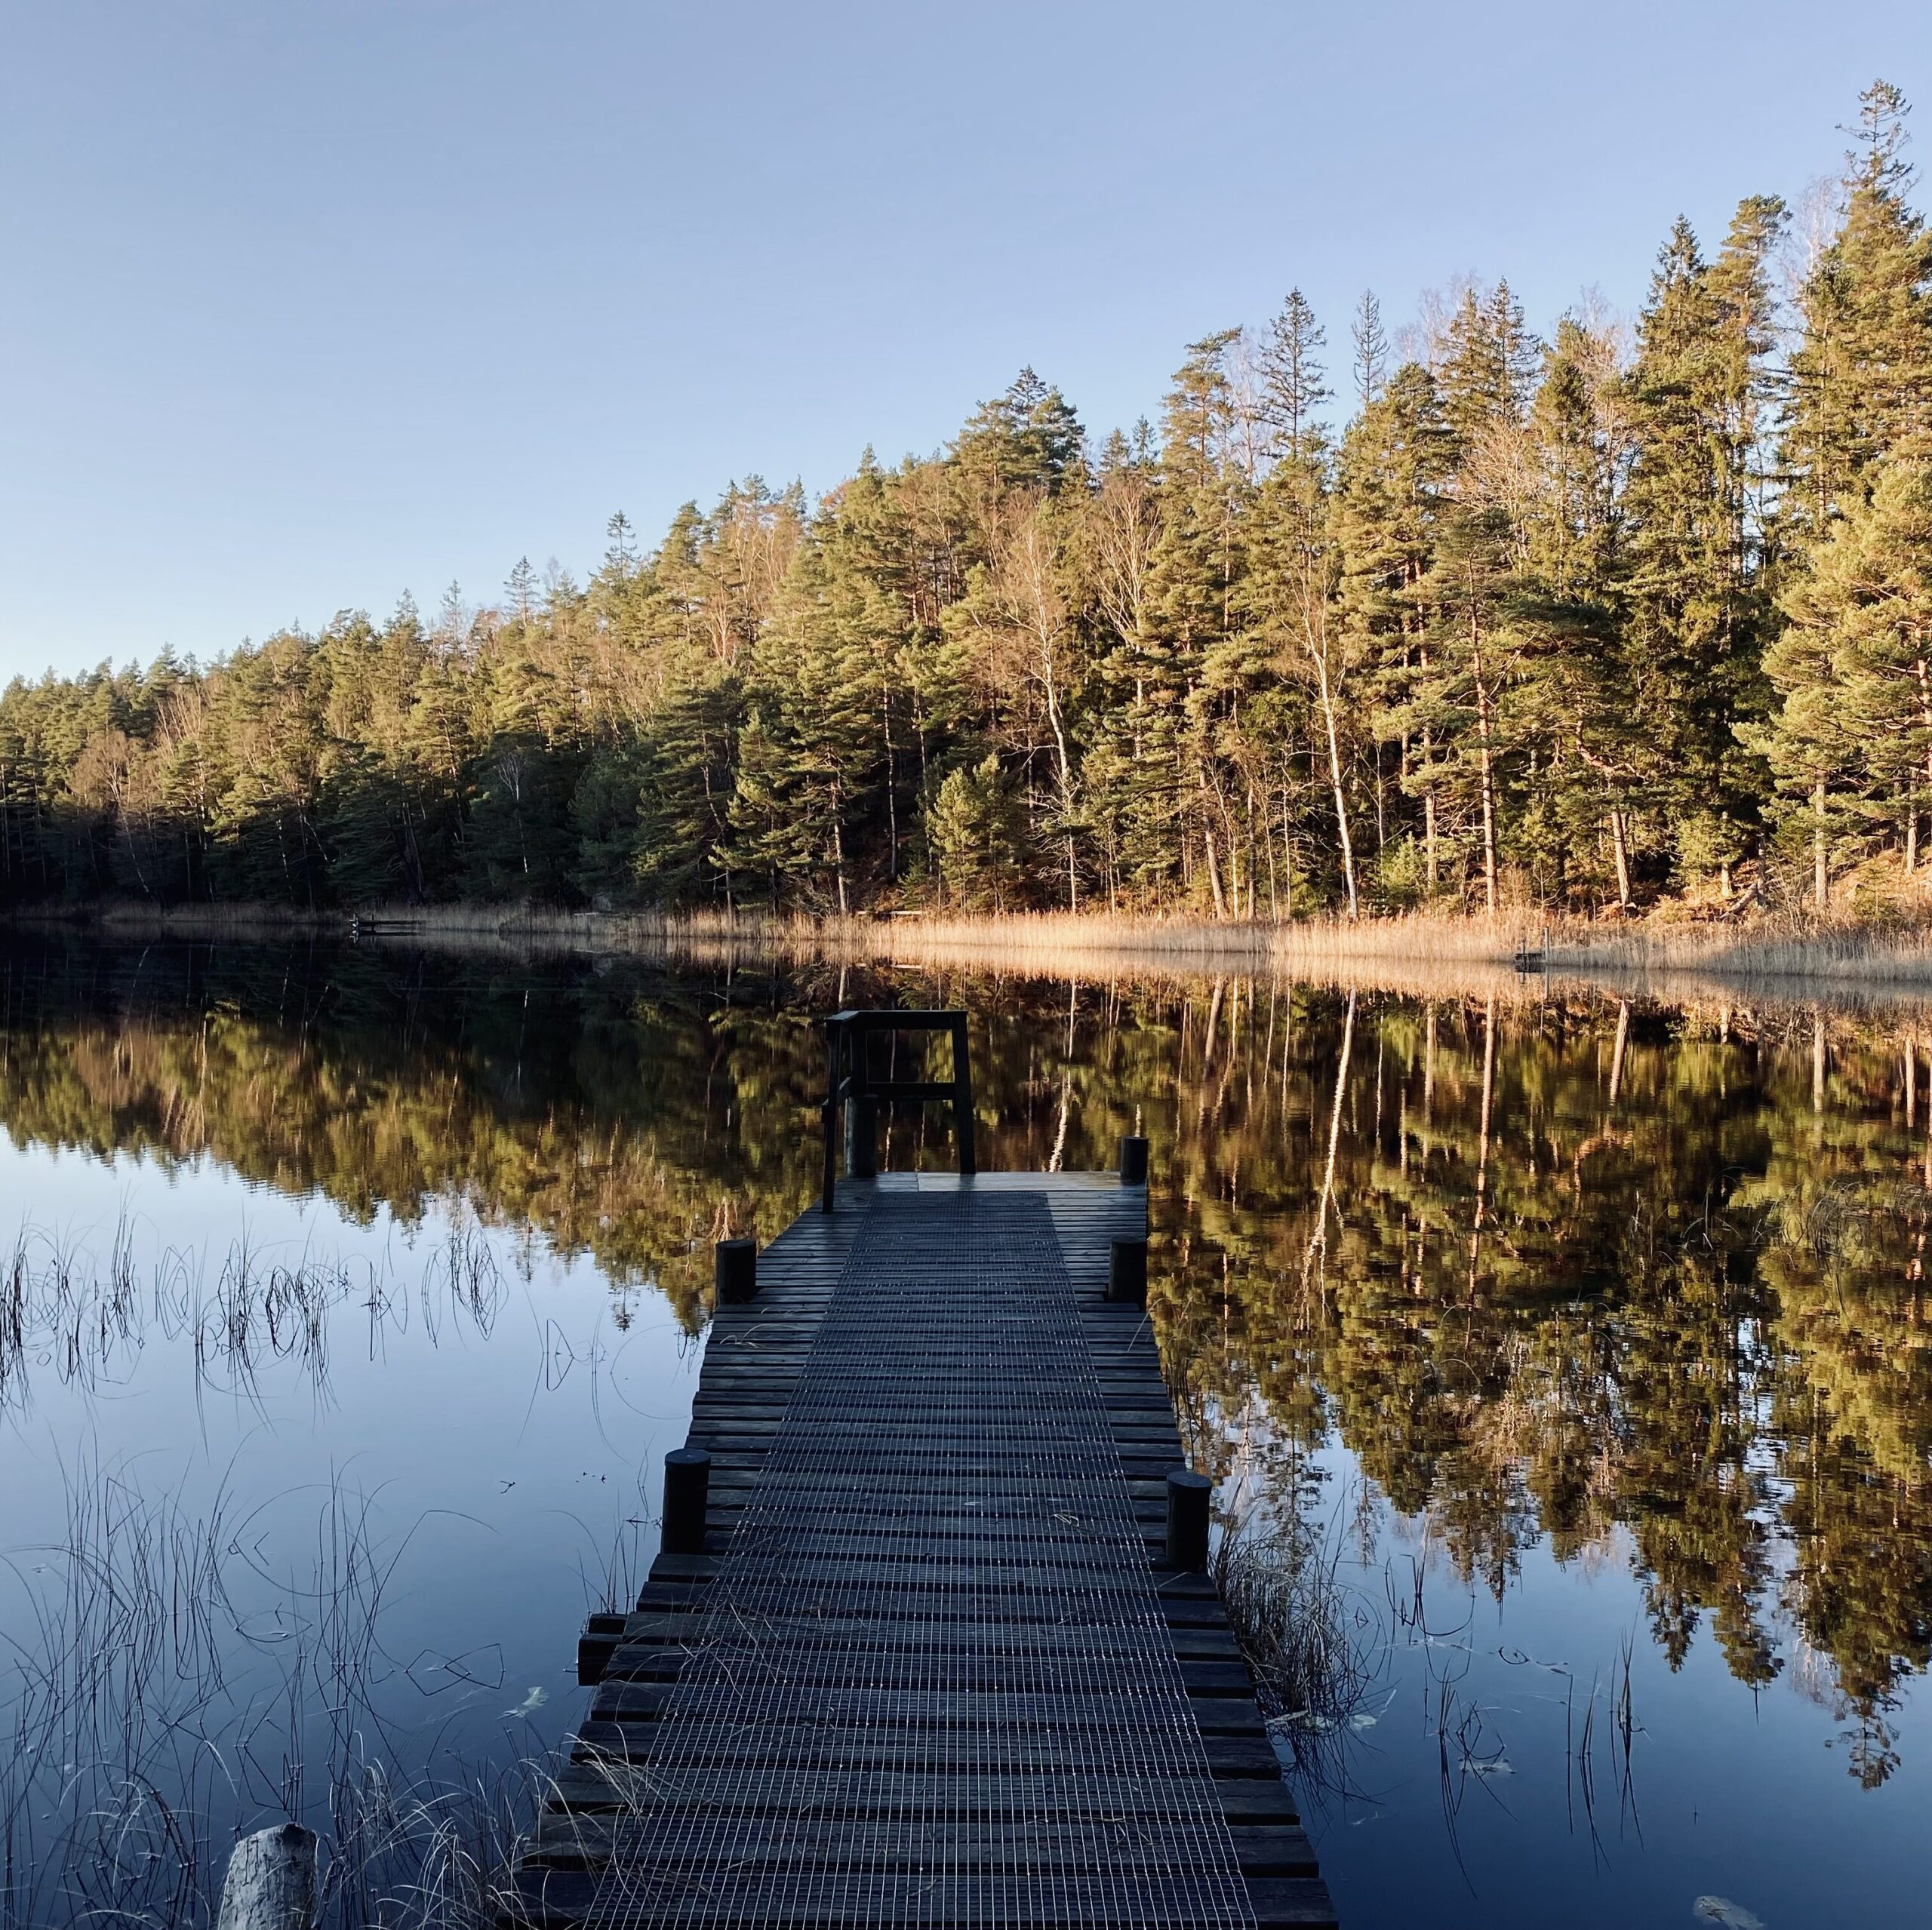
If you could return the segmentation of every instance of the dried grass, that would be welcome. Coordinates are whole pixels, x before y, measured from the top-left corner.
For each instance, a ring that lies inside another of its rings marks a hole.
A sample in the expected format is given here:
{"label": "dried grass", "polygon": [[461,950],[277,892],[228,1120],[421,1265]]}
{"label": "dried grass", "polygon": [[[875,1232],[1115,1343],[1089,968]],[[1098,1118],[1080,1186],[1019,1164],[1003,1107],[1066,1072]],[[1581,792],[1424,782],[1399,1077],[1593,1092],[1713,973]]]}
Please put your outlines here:
{"label": "dried grass", "polygon": [[516,1913],[506,1874],[520,1845],[519,1822],[540,1807],[544,1771],[532,1762],[481,1771],[432,1750],[424,1767],[403,1779],[389,1767],[400,1752],[384,1707],[401,1666],[383,1646],[380,1626],[403,1547],[386,1550],[372,1535],[368,1507],[337,1486],[321,1500],[309,1574],[272,1581],[260,1521],[233,1519],[226,1496],[192,1516],[174,1498],[147,1495],[127,1474],[82,1461],[69,1477],[66,1531],[56,1546],[20,1551],[0,1563],[30,1611],[22,1634],[0,1647],[0,1930],[108,1922],[169,1930],[213,1924],[232,1835],[290,1816],[317,1826],[325,1849],[318,1930],[482,1930]]}
{"label": "dried grass", "polygon": [[[329,1346],[332,1317],[346,1306],[362,1311],[371,1338],[388,1323],[405,1323],[410,1313],[396,1283],[366,1258],[352,1262],[303,1254],[290,1262],[272,1261],[244,1237],[232,1244],[211,1289],[195,1252],[167,1246],[155,1256],[151,1284],[144,1287],[134,1258],[134,1231],[125,1217],[117,1223],[104,1264],[70,1237],[23,1222],[0,1262],[0,1419],[17,1415],[32,1406],[32,1369],[51,1372],[60,1385],[91,1397],[119,1384],[138,1359],[149,1323],[171,1339],[183,1339],[192,1355],[195,1388],[260,1400],[262,1376],[272,1363],[284,1363],[307,1383],[318,1403],[330,1398]],[[453,1203],[446,1237],[428,1255],[417,1298],[423,1325],[433,1344],[451,1317],[487,1338],[507,1293],[494,1249],[474,1215]]]}
{"label": "dried grass", "polygon": [[[1932,926],[1887,910],[1880,917],[1825,919],[1789,911],[1705,918],[1670,905],[1642,920],[1549,919],[1532,908],[1509,908],[1493,917],[1436,911],[1349,920],[1329,914],[1285,923],[1099,913],[913,914],[835,918],[702,911],[568,911],[526,904],[361,907],[362,942],[441,947],[504,946],[519,953],[636,953],[719,963],[771,957],[930,969],[969,969],[1090,979],[1154,980],[1238,976],[1359,986],[1422,996],[1531,994],[1543,976],[1609,980],[1628,987],[1802,994],[1807,987],[1901,992],[1932,989]],[[122,902],[63,914],[13,913],[20,926],[78,924],[107,936],[286,940],[293,932],[339,939],[351,935],[352,914],[242,905],[165,907]],[[1525,977],[1515,967],[1523,952],[1538,954],[1543,972]]]}

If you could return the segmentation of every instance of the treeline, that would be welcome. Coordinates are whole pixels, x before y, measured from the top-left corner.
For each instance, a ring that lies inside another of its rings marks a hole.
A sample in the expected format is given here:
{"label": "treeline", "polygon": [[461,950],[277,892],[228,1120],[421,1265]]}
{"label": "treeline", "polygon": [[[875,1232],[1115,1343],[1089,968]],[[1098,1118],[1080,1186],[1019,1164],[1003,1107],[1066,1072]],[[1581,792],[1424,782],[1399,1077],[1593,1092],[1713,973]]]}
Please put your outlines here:
{"label": "treeline", "polygon": [[1092,443],[1062,395],[1026,371],[937,456],[885,469],[872,458],[819,503],[749,481],[706,514],[688,506],[650,555],[621,515],[589,582],[518,564],[497,606],[340,616],[317,635],[285,632],[203,668],[181,660],[11,687],[0,699],[0,902],[275,901],[303,906],[470,897],[832,911],[931,904],[1202,911],[1223,917],[1521,901],[1587,911],[1672,894],[1832,897],[1859,866],[1916,871],[1932,791],[1932,235],[1910,202],[1903,97],[1882,82],[1867,91],[1837,202],[1809,238],[1777,198],[1748,198],[1714,250],[1678,223],[1634,327],[1579,312],[1537,340],[1506,283],[1429,306],[1395,348],[1371,296],[1349,329],[1354,413],[1337,432],[1324,328],[1298,291],[1263,330],[1222,330],[1189,348],[1158,423]]}

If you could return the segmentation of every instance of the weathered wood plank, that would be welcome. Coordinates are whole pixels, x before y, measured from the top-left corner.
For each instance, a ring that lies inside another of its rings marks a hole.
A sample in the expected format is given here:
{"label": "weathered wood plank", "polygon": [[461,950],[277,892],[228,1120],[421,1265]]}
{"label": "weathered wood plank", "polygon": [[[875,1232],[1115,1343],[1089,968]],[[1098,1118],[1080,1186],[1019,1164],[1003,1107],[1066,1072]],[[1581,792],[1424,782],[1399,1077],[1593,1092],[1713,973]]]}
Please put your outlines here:
{"label": "weathered wood plank", "polygon": [[[595,1618],[586,1633],[586,1680],[601,1680],[517,1878],[531,1923],[799,1929],[912,1922],[1097,1926],[1329,1925],[1334,1915],[1211,1581],[1161,1570],[1167,1477],[1183,1452],[1145,1312],[1107,1302],[1107,1243],[1144,1231],[1144,1198],[1103,1175],[888,1176],[841,1191],[829,1219],[808,1212],[761,1255],[755,1302],[718,1310],[695,1397],[691,1444],[712,1453],[705,1554],[655,1560],[635,1612]],[[1099,1514],[1092,1501],[1055,1501],[1062,1461],[1076,1443],[1098,1443],[1112,1485]],[[877,1281],[902,1267],[918,1284],[879,1301],[886,1325],[879,1345],[851,1324],[854,1277]],[[774,1510],[815,1467],[819,1439],[842,1443],[823,1500],[795,1517]],[[1014,1272],[1001,1240],[1041,1225],[1051,1264]],[[783,1586],[745,1579],[768,1571],[774,1523],[783,1522]],[[1119,1621],[1121,1589],[1142,1590],[1140,1618]],[[903,1258],[881,1258],[881,1228],[904,1240]],[[854,1276],[852,1255],[874,1240],[870,1276]],[[1171,1763],[1156,1738],[1187,1739]],[[811,1415],[848,1417],[814,1435]]]}

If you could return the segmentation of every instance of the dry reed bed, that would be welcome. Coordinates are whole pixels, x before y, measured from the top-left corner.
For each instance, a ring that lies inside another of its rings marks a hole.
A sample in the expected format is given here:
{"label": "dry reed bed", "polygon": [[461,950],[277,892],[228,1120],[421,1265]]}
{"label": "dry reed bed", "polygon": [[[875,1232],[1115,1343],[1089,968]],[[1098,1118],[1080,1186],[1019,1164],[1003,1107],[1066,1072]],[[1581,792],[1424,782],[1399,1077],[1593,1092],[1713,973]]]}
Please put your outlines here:
{"label": "dry reed bed", "polygon": [[1657,977],[1690,973],[1709,979],[1763,983],[1790,981],[1932,987],[1932,929],[1770,921],[1740,928],[1660,924],[1608,929],[1586,926],[1569,927],[1552,936],[1549,962],[1552,969],[1618,971]]}
{"label": "dry reed bed", "polygon": [[[1284,924],[1066,912],[822,918],[700,911],[571,911],[512,905],[367,907],[359,913],[365,933],[429,945],[499,945],[531,952],[659,953],[709,963],[771,956],[921,969],[964,968],[1068,978],[1162,980],[1208,976],[1269,977],[1429,995],[1522,995],[1514,963],[1521,950],[1542,952],[1552,974],[1626,980],[1678,991],[1677,979],[1695,979],[1716,994],[1756,988],[1801,996],[1803,987],[1932,991],[1932,929],[1777,916],[1734,924],[1660,917],[1620,924],[1545,918],[1533,908],[1509,909],[1494,917],[1435,911],[1347,920],[1327,916]],[[73,917],[14,915],[22,928],[82,928],[108,936],[254,940],[346,935],[349,914],[243,905],[162,907],[123,903]]]}
{"label": "dry reed bed", "polygon": [[0,1930],[48,1930],[109,1924],[200,1930],[213,1923],[232,1833],[294,1814],[317,1825],[326,1846],[315,1930],[489,1930],[522,1919],[506,1875],[547,1784],[545,1766],[531,1759],[472,1764],[417,1738],[419,1695],[382,1631],[410,1538],[386,1542],[374,1533],[368,1501],[335,1483],[319,1501],[309,1547],[268,1550],[264,1517],[231,1517],[225,1493],[204,1516],[141,1490],[128,1471],[83,1458],[67,1476],[67,1523],[58,1541],[0,1560],[0,1578],[28,1612],[0,1667]]}

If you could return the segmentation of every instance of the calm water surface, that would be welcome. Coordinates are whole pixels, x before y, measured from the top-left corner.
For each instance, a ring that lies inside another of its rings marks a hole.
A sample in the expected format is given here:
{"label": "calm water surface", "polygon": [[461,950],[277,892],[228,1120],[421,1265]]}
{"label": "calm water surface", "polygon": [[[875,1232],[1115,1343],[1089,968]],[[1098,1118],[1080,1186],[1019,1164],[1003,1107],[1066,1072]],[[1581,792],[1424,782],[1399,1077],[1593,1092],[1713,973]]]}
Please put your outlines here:
{"label": "calm water surface", "polygon": [[[702,1351],[709,1242],[728,1231],[775,1234],[810,1197],[821,1062],[813,1019],[844,1001],[968,1005],[987,1165],[1099,1166],[1136,1125],[1154,1142],[1155,1317],[1189,1436],[1231,1517],[1294,1528],[1342,1645],[1334,1693],[1281,1716],[1280,1741],[1346,1924],[1595,1924],[1922,1922],[1932,1781],[1932,1340],[1924,1271],[1932,1205],[1932,1016],[1661,1005],[1598,995],[1411,997],[1246,982],[1065,982],[342,951],[16,946],[0,954],[0,1823],[14,1873],[0,1922],[200,1920],[232,1828],[294,1809],[358,1849],[344,1922],[379,1895],[452,1882],[465,1787],[514,1815],[518,1765],[543,1760],[580,1710],[573,1640],[584,1610],[626,1593],[654,1547],[646,1472],[684,1435]],[[894,1123],[891,1163],[943,1163],[938,1114]],[[107,1680],[61,1660],[65,1646],[115,1655]]]}

